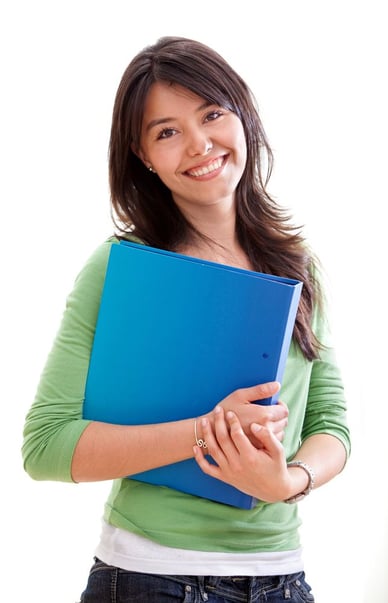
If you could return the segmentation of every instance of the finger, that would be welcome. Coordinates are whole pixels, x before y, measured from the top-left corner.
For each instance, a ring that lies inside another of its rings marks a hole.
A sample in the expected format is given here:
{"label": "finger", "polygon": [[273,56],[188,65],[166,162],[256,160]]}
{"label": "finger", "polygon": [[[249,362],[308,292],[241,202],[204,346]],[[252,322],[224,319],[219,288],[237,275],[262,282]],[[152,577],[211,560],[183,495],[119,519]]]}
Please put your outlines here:
{"label": "finger", "polygon": [[207,445],[207,452],[218,465],[221,466],[225,464],[227,456],[235,452],[234,445],[230,437],[227,424],[225,423],[224,412],[221,407],[216,407],[214,414],[214,426],[213,429],[208,418],[204,417],[201,420],[202,433]]}
{"label": "finger", "polygon": [[221,406],[217,406],[214,411],[214,428],[217,442],[220,447],[225,455],[228,456],[235,451],[235,446],[229,430],[230,425],[228,420],[226,419],[224,410]]}
{"label": "finger", "polygon": [[274,434],[278,441],[281,442],[284,440],[285,432],[283,431],[279,431]]}
{"label": "finger", "polygon": [[284,420],[288,420],[288,412],[283,406],[273,405],[268,405],[270,406],[260,407],[266,409],[261,412],[261,416],[260,420],[256,421],[257,422],[264,426],[273,425]]}
{"label": "finger", "polygon": [[249,402],[253,402],[271,397],[277,393],[280,389],[280,383],[275,381],[256,385],[242,390],[246,398]]}
{"label": "finger", "polygon": [[285,412],[287,417],[289,414],[289,410],[287,404],[281,400],[277,400],[275,407],[276,406],[282,408]]}
{"label": "finger", "polygon": [[230,439],[228,431],[228,426],[225,420],[225,415],[224,410],[221,406],[217,405],[214,410],[213,417],[214,415],[214,428],[216,436],[217,441],[220,443],[224,442]]}
{"label": "finger", "polygon": [[[201,426],[202,434],[203,438],[206,443],[207,451],[208,449],[209,453],[211,448],[212,452],[218,447],[218,443],[215,435],[211,426],[209,419],[207,417],[203,417],[199,420],[201,421]],[[216,416],[216,414],[213,415]]]}
{"label": "finger", "polygon": [[204,435],[207,440],[209,453],[212,458],[220,468],[222,470],[234,463],[235,463],[239,456],[239,452],[231,435],[228,421],[226,421],[224,409],[220,407],[216,407],[214,414],[214,422],[213,431],[211,428],[209,420],[202,429]]}
{"label": "finger", "polygon": [[288,418],[286,418],[281,420],[275,421],[268,421],[263,423],[262,426],[266,427],[269,429],[276,435],[280,432],[284,431],[288,424]]}
{"label": "finger", "polygon": [[251,430],[256,439],[260,442],[264,449],[268,452],[271,457],[276,457],[282,453],[282,446],[281,444],[272,431],[255,423],[251,424]]}
{"label": "finger", "polygon": [[201,448],[195,445],[193,448],[194,458],[201,470],[205,473],[215,478],[220,479],[220,471],[219,466],[209,462],[206,458]]}
{"label": "finger", "polygon": [[252,444],[247,436],[244,431],[238,418],[236,414],[229,410],[226,415],[227,420],[229,424],[230,430],[230,437],[232,440],[237,451],[241,454],[248,452],[252,452]]}

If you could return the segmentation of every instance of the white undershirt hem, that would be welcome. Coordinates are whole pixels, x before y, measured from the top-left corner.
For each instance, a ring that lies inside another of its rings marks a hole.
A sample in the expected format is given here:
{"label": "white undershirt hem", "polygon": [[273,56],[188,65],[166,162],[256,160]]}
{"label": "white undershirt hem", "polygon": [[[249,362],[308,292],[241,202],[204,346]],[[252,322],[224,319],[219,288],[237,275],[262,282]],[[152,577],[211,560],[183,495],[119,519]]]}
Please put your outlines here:
{"label": "white undershirt hem", "polygon": [[301,548],[289,551],[256,553],[231,553],[196,551],[164,546],[137,535],[115,527],[103,522],[101,537],[95,552],[96,557],[105,563],[125,570],[146,573],[169,575],[256,576],[264,576],[283,575],[296,573],[304,569]]}

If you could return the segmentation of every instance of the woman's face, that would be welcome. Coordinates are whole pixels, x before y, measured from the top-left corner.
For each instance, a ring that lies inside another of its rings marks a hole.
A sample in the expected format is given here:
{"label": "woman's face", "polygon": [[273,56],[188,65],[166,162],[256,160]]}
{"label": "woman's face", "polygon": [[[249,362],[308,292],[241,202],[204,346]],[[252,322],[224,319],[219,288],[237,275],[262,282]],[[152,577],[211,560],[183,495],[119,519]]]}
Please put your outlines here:
{"label": "woman's face", "polygon": [[141,140],[139,156],[147,167],[151,166],[166,186],[171,190],[174,200],[184,213],[191,214],[199,208],[212,205],[223,204],[231,205],[234,201],[235,189],[240,180],[246,164],[246,143],[242,123],[236,114],[219,106],[210,104],[184,87],[159,82],[152,84],[146,101],[142,127]]}

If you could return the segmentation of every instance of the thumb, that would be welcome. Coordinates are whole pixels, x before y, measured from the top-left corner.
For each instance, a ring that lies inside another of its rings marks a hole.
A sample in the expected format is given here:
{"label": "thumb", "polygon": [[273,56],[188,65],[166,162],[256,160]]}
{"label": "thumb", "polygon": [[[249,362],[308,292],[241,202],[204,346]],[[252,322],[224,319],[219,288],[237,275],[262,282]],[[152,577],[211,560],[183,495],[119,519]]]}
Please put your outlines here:
{"label": "thumb", "polygon": [[276,381],[272,382],[269,382],[253,386],[254,387],[247,388],[246,392],[247,394],[247,399],[251,402],[253,402],[267,398],[268,398],[276,394],[280,389],[280,383]]}

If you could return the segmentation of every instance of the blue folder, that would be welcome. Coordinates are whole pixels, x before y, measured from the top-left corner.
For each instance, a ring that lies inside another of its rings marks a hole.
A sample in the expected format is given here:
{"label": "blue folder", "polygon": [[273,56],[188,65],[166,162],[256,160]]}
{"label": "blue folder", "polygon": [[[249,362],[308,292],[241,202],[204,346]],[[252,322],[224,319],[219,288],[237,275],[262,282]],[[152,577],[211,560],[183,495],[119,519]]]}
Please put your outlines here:
{"label": "blue folder", "polygon": [[[302,286],[299,281],[226,266],[129,242],[123,241],[111,247],[88,373],[83,411],[84,418],[119,424],[149,424],[196,417],[209,411],[226,396],[236,389],[274,380],[281,382],[289,349]],[[204,474],[194,460],[190,459],[134,475],[129,478],[167,487],[245,509],[253,508],[257,500],[235,488]],[[259,402],[266,404],[276,403],[277,396]]]}

